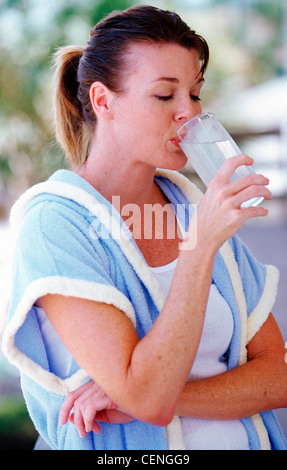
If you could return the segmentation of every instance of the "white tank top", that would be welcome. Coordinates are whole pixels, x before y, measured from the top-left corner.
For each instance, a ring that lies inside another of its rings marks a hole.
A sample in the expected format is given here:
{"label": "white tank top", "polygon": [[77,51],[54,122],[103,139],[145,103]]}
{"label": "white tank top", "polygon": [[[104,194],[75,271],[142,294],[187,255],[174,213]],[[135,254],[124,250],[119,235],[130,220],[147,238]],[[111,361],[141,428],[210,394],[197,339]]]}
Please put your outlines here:
{"label": "white tank top", "polygon": [[[211,284],[210,292],[206,312],[202,336],[194,363],[189,375],[189,380],[195,380],[220,374],[227,370],[227,365],[224,355],[228,349],[232,337],[234,325],[231,311],[228,305],[219,292],[215,284]],[[197,450],[245,450],[249,448],[248,436],[242,423],[238,420],[212,420],[188,418],[180,418],[184,442],[186,449]],[[157,278],[165,296],[168,293],[177,261],[177,259],[168,265],[150,269]]]}

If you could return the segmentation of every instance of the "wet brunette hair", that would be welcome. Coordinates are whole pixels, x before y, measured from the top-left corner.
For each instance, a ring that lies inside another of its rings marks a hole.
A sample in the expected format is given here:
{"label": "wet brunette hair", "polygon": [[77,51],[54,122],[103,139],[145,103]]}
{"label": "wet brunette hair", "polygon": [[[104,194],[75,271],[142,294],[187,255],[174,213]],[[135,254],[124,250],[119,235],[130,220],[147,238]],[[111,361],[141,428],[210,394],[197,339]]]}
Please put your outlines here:
{"label": "wet brunette hair", "polygon": [[113,92],[120,93],[123,89],[123,79],[127,70],[127,54],[129,46],[138,43],[176,44],[189,49],[194,49],[198,52],[201,65],[201,74],[203,75],[207,67],[209,56],[209,49],[205,40],[193,30],[175,13],[150,6],[136,6],[120,12],[114,12],[102,20],[91,30],[90,37],[87,47],[73,46],[62,47],[55,55],[56,83],[54,97],[55,125],[57,139],[69,159],[73,167],[79,167],[87,159],[90,145],[96,123],[96,116],[92,108],[89,94],[91,85],[96,81],[100,81]]}

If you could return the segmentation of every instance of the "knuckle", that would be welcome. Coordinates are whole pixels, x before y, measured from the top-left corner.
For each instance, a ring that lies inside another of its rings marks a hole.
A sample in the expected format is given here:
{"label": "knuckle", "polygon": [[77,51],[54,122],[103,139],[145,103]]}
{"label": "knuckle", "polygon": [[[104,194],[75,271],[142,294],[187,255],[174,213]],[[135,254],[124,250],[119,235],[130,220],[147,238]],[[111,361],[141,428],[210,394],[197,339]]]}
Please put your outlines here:
{"label": "knuckle", "polygon": [[254,175],[252,174],[250,174],[245,177],[245,182],[247,186],[250,186],[254,184]]}
{"label": "knuckle", "polygon": [[75,401],[77,399],[78,395],[76,392],[76,390],[72,391],[67,395],[67,400],[71,402],[71,401]]}
{"label": "knuckle", "polygon": [[228,207],[230,202],[230,192],[228,186],[220,186],[222,187],[218,188],[217,195],[216,194],[217,199],[217,203],[219,206],[223,206]]}
{"label": "knuckle", "polygon": [[74,406],[74,410],[80,410],[81,408],[82,403],[81,402],[78,398],[74,403],[73,406]]}
{"label": "knuckle", "polygon": [[223,200],[229,197],[230,193],[230,191],[229,186],[221,186],[223,187],[219,188],[219,197]]}
{"label": "knuckle", "polygon": [[263,192],[261,191],[265,189],[260,186],[254,185],[250,187],[252,188],[252,193],[256,196],[260,195]]}

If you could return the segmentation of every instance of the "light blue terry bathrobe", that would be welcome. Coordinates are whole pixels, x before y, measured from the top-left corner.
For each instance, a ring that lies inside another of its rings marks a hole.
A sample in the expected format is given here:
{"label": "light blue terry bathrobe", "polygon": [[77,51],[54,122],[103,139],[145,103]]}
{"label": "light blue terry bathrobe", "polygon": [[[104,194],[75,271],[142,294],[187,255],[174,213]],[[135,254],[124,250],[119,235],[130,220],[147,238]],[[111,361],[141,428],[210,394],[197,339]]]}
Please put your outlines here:
{"label": "light blue terry bathrobe", "polygon": [[[60,294],[113,304],[127,315],[135,326],[140,339],[149,331],[163,306],[164,302],[163,294],[153,274],[147,265],[119,214],[94,188],[76,174],[67,170],[59,170],[47,181],[31,188],[16,202],[11,215],[11,223],[20,225],[15,258],[12,295],[2,346],[8,360],[20,369],[22,389],[30,415],[38,432],[53,449],[143,450],[184,449],[179,417],[175,417],[168,427],[154,426],[137,421],[127,424],[101,424],[102,432],[97,435],[91,432],[83,440],[72,423],[62,426],[58,424],[59,411],[68,392],[78,387],[88,380],[87,374],[72,360],[70,372],[64,377],[57,376],[51,367],[33,304],[38,298],[48,293]],[[213,280],[231,308],[234,319],[234,332],[228,355],[228,367],[233,368],[247,361],[246,346],[268,317],[276,298],[278,272],[276,268],[259,264],[237,236],[222,246],[215,262]],[[182,175],[171,171],[159,171],[155,180],[175,209],[183,211],[187,229],[190,216],[202,196],[199,190]],[[287,444],[273,412],[265,412],[242,421],[248,433],[251,449],[287,449]]]}

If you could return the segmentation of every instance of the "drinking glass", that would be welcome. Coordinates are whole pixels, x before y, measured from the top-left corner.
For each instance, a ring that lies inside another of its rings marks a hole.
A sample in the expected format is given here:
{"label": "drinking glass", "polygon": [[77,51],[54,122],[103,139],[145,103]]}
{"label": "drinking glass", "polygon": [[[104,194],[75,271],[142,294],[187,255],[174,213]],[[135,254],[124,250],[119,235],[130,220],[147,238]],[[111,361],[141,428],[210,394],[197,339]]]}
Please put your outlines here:
{"label": "drinking glass", "polygon": [[[193,167],[205,185],[207,186],[217,173],[222,166],[226,159],[242,153],[240,149],[224,127],[213,113],[206,112],[193,117],[182,126],[177,133],[180,146],[191,163]],[[242,165],[236,169],[230,181],[234,181],[249,174],[256,174],[252,166]],[[245,208],[251,206],[257,206],[265,199],[262,197],[254,197],[242,203],[241,207]]]}

